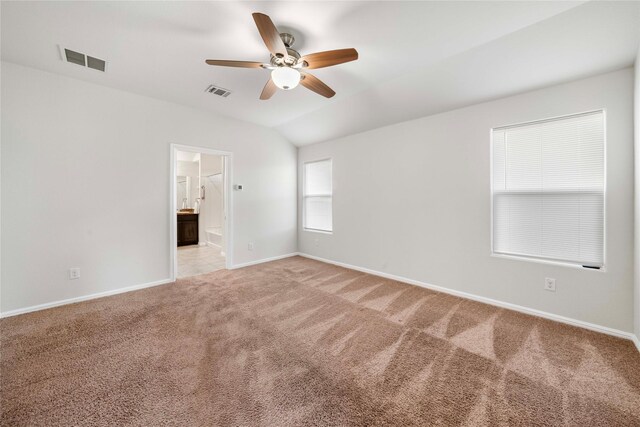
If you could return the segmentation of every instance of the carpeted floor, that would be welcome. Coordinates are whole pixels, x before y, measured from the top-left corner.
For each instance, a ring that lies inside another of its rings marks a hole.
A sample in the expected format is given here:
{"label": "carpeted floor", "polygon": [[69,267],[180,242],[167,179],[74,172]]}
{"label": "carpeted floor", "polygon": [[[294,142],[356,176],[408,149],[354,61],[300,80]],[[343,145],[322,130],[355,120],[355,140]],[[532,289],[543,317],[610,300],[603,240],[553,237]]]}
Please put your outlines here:
{"label": "carpeted floor", "polygon": [[21,426],[121,425],[248,426],[379,425],[640,426],[640,355],[631,342],[298,257],[231,271],[223,270],[144,290],[1,320],[2,425]]}

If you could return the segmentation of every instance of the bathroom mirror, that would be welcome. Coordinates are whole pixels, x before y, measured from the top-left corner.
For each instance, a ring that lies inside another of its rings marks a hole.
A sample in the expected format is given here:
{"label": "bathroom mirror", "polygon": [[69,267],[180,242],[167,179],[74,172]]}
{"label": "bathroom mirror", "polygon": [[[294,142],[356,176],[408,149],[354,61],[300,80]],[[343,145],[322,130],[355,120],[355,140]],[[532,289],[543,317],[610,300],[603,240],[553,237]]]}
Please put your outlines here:
{"label": "bathroom mirror", "polygon": [[178,210],[182,208],[188,208],[190,187],[190,177],[184,176],[177,176],[176,195],[176,206]]}
{"label": "bathroom mirror", "polygon": [[193,161],[179,160],[177,162],[176,193],[176,206],[177,210],[185,208],[196,208],[196,201],[199,196],[199,168],[199,154],[198,159]]}
{"label": "bathroom mirror", "polygon": [[197,177],[185,176],[177,176],[176,195],[176,206],[177,210],[184,208],[194,208],[197,197],[198,198],[199,182]]}

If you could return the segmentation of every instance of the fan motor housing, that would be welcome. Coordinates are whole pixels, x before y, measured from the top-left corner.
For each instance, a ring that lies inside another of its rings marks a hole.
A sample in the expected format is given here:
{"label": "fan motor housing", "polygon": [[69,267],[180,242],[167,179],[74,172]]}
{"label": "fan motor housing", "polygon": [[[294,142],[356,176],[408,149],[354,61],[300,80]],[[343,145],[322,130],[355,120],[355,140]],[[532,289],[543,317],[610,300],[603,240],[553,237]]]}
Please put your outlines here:
{"label": "fan motor housing", "polygon": [[294,36],[288,33],[280,33],[280,37],[285,45],[288,55],[289,56],[281,58],[271,54],[271,59],[270,61],[273,66],[281,66],[286,65],[291,66],[296,65],[301,57],[298,51],[292,48],[295,41]]}
{"label": "fan motor housing", "polygon": [[301,57],[301,55],[295,50],[287,47],[288,56],[283,58],[279,58],[275,55],[271,55],[270,63],[274,66],[280,66],[285,65],[292,66],[298,63]]}

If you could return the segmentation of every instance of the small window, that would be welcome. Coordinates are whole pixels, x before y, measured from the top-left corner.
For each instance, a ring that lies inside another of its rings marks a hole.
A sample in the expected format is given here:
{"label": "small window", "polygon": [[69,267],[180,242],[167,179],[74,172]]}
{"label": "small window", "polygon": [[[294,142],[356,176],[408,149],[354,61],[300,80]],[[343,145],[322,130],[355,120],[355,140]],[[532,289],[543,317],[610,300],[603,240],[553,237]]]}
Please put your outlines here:
{"label": "small window", "polygon": [[304,168],[303,211],[303,229],[310,230],[328,232],[332,232],[332,163],[331,159],[305,163]]}
{"label": "small window", "polygon": [[571,263],[598,269],[604,265],[605,154],[604,111],[599,111],[518,125],[492,129],[492,216],[493,254],[504,254]]}

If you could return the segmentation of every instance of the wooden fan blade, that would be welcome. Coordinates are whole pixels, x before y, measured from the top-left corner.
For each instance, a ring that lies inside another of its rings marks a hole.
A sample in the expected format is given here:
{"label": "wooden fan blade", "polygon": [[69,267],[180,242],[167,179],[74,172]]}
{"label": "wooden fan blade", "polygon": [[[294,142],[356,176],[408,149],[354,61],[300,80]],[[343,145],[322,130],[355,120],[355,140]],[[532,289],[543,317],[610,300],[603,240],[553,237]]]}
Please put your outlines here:
{"label": "wooden fan blade", "polygon": [[262,100],[267,100],[271,98],[273,94],[277,91],[277,87],[271,78],[269,78],[269,79],[264,87],[260,96],[261,101]]}
{"label": "wooden fan blade", "polygon": [[299,83],[308,89],[317,93],[325,97],[330,98],[334,96],[335,92],[328,86],[320,80],[314,76],[308,73],[301,73],[304,78]]}
{"label": "wooden fan blade", "polygon": [[356,60],[358,59],[358,52],[352,48],[347,49],[341,49],[329,51],[325,51],[306,55],[301,58],[303,60],[308,64],[307,69],[314,69],[327,67]]}
{"label": "wooden fan blade", "polygon": [[259,32],[269,51],[274,55],[280,58],[289,56],[285,45],[280,36],[279,32],[268,15],[260,13],[252,13],[253,17]]}
{"label": "wooden fan blade", "polygon": [[260,62],[246,61],[224,60],[212,60],[210,59],[205,61],[207,64],[215,66],[237,67],[244,68],[261,68],[264,64]]}

